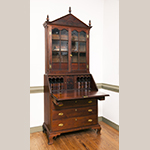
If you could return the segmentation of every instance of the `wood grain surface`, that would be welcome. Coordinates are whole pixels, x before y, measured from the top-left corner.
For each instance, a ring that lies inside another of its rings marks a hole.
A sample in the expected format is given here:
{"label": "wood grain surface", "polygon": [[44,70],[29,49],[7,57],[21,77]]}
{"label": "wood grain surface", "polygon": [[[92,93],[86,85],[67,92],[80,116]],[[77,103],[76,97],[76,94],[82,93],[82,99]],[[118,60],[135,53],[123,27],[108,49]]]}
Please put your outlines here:
{"label": "wood grain surface", "polygon": [[78,131],[69,133],[62,134],[62,135],[57,137],[57,138],[52,145],[47,145],[48,141],[46,136],[47,135],[42,132],[38,132],[30,134],[30,150],[119,150],[119,132],[113,128],[103,122],[100,122],[102,128],[101,133],[102,134],[95,134],[94,130],[91,129]]}
{"label": "wood grain surface", "polygon": [[[101,129],[100,125],[98,123],[98,109],[97,100],[105,100],[105,96],[110,96],[106,94],[99,91],[93,78],[89,71],[89,35],[91,27],[91,23],[89,23],[89,26],[71,14],[71,10],[70,13],[53,21],[49,21],[49,17],[47,16],[46,22],[43,24],[45,29],[45,63],[44,86],[44,115],[43,132],[46,133],[45,136],[41,133],[37,133],[37,137],[41,138],[41,135],[44,139],[47,134],[48,144],[53,144],[53,139],[63,133],[72,132],[76,135],[75,141],[82,144],[81,148],[89,149],[92,147],[96,148],[97,147],[86,138],[87,137],[86,132],[74,132],[76,131],[88,129],[95,129],[96,133],[100,133]],[[78,148],[75,148],[76,144],[67,137],[68,134],[72,137],[70,133],[62,135],[62,138],[58,138],[57,142],[55,142],[55,149],[59,149],[59,144],[61,149],[80,149],[80,145]],[[87,113],[87,110],[83,111],[87,107],[91,107],[91,105],[95,107],[93,114]],[[36,145],[37,149],[43,149],[37,146],[40,142]],[[70,143],[69,147],[67,147],[66,142]],[[87,148],[84,143],[91,146]],[[82,107],[84,109],[79,109]],[[46,149],[47,146],[43,148]]]}

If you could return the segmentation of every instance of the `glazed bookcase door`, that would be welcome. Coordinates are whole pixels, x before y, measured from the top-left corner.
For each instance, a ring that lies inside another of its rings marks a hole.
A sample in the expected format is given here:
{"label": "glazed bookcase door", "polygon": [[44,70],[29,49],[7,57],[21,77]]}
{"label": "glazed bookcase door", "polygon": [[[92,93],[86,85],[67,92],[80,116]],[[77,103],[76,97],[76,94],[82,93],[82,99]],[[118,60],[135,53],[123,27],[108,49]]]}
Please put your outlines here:
{"label": "glazed bookcase door", "polygon": [[71,47],[70,51],[71,55],[70,54],[71,58],[71,71],[73,72],[78,71],[76,72],[84,71],[84,73],[87,69],[87,42],[86,35],[87,35],[85,31],[73,30],[71,32]]}
{"label": "glazed bookcase door", "polygon": [[57,27],[53,28],[52,29],[52,70],[59,70],[57,71],[66,70],[67,72],[68,68],[68,40],[69,42],[68,30],[66,29],[55,28]]}

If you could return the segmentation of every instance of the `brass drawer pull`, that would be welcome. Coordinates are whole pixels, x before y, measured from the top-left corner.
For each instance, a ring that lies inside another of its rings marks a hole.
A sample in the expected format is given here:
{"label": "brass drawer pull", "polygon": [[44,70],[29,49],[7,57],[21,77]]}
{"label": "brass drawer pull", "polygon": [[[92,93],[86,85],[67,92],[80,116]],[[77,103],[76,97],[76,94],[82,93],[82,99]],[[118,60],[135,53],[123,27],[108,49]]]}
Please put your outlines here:
{"label": "brass drawer pull", "polygon": [[92,112],[92,109],[88,109],[88,112]]}
{"label": "brass drawer pull", "polygon": [[77,121],[77,119],[74,120]]}
{"label": "brass drawer pull", "polygon": [[60,116],[61,116],[64,114],[62,113],[57,114]]}
{"label": "brass drawer pull", "polygon": [[92,119],[88,119],[88,122],[92,122]]}
{"label": "brass drawer pull", "polygon": [[92,101],[88,101],[88,103],[92,103]]}
{"label": "brass drawer pull", "polygon": [[60,127],[64,125],[61,123],[57,126],[61,126]]}
{"label": "brass drawer pull", "polygon": [[60,107],[64,105],[62,104],[57,105],[60,106]]}
{"label": "brass drawer pull", "polygon": [[88,96],[83,96],[83,98],[88,98]]}
{"label": "brass drawer pull", "polygon": [[77,111],[77,109],[74,110]]}
{"label": "brass drawer pull", "polygon": [[74,102],[77,103],[77,101]]}

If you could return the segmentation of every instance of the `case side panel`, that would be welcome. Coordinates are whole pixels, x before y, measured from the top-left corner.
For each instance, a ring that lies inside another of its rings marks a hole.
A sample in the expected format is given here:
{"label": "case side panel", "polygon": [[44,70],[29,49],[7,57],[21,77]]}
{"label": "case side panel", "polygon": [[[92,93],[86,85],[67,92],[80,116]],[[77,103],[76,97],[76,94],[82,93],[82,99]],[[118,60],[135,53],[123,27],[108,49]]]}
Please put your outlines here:
{"label": "case side panel", "polygon": [[45,73],[47,73],[48,69],[48,65],[47,62],[48,64],[47,56],[48,58],[47,53],[47,27],[45,27]]}
{"label": "case side panel", "polygon": [[50,126],[50,102],[49,95],[50,93],[48,85],[48,75],[45,74],[44,77],[44,121],[47,127],[49,128]]}
{"label": "case side panel", "polygon": [[93,77],[91,73],[91,89],[94,90],[98,91],[98,89],[95,82]]}

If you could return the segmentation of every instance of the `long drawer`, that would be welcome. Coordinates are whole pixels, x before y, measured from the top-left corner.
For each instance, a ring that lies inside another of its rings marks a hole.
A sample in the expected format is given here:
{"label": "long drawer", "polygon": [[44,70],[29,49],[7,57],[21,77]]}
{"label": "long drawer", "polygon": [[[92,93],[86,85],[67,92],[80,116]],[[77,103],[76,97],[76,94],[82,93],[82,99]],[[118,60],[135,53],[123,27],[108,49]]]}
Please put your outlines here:
{"label": "long drawer", "polygon": [[85,116],[89,115],[93,115],[95,114],[96,116],[97,110],[96,104],[95,106],[82,107],[74,108],[65,109],[59,110],[53,110],[53,120],[68,118],[72,117]]}
{"label": "long drawer", "polygon": [[63,104],[59,105],[54,105],[56,104],[52,103],[52,109],[57,109],[70,108],[75,107],[73,108],[84,106],[89,106],[96,105],[97,101],[96,99],[83,99],[81,100],[77,100],[65,101],[61,103]]}
{"label": "long drawer", "polygon": [[91,125],[97,124],[97,116],[95,115],[88,115],[90,116],[79,117],[69,118],[61,120],[53,120],[52,127],[52,131],[57,131],[62,130],[75,128],[80,127]]}

